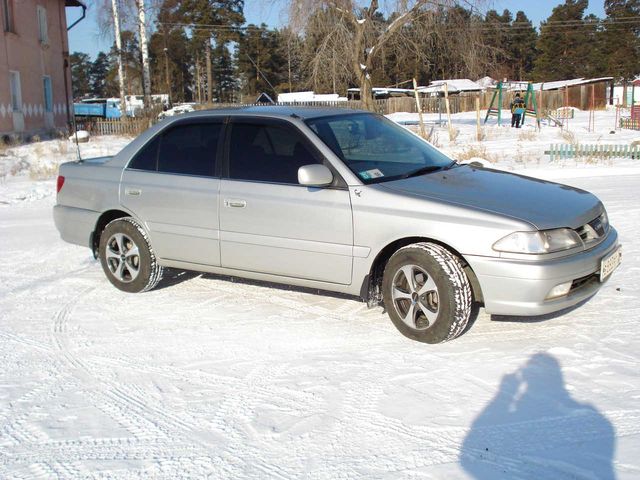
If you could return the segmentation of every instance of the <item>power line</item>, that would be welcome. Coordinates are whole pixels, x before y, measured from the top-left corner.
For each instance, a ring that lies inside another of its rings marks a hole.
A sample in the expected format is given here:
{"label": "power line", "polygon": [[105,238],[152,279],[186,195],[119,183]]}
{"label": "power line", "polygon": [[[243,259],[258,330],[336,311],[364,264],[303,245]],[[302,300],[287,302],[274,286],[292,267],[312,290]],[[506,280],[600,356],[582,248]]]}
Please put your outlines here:
{"label": "power line", "polygon": [[[602,19],[592,20],[588,19],[559,21],[551,21],[541,22],[539,29],[548,31],[572,29],[575,28],[592,28],[601,27],[608,28],[622,26],[632,26],[636,25],[640,27],[640,16],[633,17],[621,17],[613,19]],[[262,30],[262,27],[253,25],[241,26],[217,24],[176,23],[166,22],[158,23],[159,26],[184,28],[197,31],[220,31],[234,33],[240,33],[249,30]],[[527,30],[536,29],[531,22],[500,22],[498,21],[487,23],[486,20],[481,23],[470,22],[476,30]],[[461,25],[462,28],[467,28],[469,24]],[[387,25],[381,22],[380,27],[384,27]]]}

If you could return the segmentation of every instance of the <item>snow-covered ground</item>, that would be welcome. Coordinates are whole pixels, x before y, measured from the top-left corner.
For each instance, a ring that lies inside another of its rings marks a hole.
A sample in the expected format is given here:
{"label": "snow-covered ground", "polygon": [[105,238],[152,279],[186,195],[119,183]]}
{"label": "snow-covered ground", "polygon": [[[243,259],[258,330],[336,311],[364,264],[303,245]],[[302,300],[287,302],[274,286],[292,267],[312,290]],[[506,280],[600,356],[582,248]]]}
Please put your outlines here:
{"label": "snow-covered ground", "polygon": [[[640,285],[640,161],[567,162],[550,164],[542,152],[561,138],[557,128],[547,127],[533,139],[519,140],[522,131],[499,126],[485,131],[489,139],[477,144],[471,115],[461,114],[453,123],[460,131],[455,144],[448,143],[446,128],[437,132],[441,147],[453,153],[483,146],[495,166],[568,183],[592,191],[603,200],[624,245],[624,263],[596,296],[572,312],[541,318],[490,318],[481,308],[471,330],[453,342],[432,347],[403,338],[381,312],[349,298],[173,270],[158,290],[136,296],[112,288],[87,250],[60,241],[50,212],[55,200],[53,179],[42,180],[34,173],[74,156],[74,145],[46,141],[5,152],[0,164],[8,172],[0,186],[0,478],[59,478],[410,479],[640,479]],[[128,139],[105,136],[82,146],[84,156],[106,154],[120,149]],[[611,140],[607,129],[596,135],[585,132],[578,118],[569,128],[580,142]],[[616,132],[615,143],[629,143],[640,136],[637,132]],[[531,153],[521,161],[508,155],[520,146]]]}

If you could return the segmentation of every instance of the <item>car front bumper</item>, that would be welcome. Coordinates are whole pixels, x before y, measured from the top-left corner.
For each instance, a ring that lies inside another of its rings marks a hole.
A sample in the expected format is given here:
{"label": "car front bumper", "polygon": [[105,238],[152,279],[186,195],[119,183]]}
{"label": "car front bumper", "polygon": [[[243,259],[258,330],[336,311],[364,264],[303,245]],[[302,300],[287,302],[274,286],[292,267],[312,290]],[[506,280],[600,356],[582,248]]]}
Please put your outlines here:
{"label": "car front bumper", "polygon": [[[563,257],[540,261],[513,260],[496,257],[469,256],[465,257],[478,279],[482,292],[487,313],[501,315],[532,316],[547,314],[571,307],[594,295],[604,283],[599,282],[600,261],[619,247],[617,231],[612,227],[606,238],[598,245],[586,251]],[[567,295],[550,299],[546,298],[553,287],[566,282],[573,282],[573,286]]]}

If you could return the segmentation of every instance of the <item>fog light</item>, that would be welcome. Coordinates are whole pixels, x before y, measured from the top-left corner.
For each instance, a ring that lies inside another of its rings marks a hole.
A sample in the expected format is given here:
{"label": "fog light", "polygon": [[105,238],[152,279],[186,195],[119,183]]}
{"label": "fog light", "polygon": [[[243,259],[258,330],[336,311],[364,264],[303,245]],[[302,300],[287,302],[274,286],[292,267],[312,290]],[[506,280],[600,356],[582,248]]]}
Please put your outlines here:
{"label": "fog light", "polygon": [[550,299],[560,297],[568,294],[571,288],[573,281],[560,284],[551,289],[546,298],[546,299]]}

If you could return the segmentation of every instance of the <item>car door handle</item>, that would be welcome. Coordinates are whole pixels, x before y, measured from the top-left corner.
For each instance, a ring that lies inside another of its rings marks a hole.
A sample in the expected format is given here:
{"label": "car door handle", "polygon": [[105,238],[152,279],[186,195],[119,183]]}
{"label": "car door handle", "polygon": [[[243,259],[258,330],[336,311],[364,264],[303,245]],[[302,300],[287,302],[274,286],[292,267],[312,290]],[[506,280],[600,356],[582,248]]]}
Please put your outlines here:
{"label": "car door handle", "polygon": [[227,207],[239,208],[243,208],[247,205],[246,201],[242,200],[234,199],[225,199],[224,204]]}
{"label": "car door handle", "polygon": [[137,196],[141,195],[142,191],[140,189],[134,188],[127,188],[126,187],[125,192],[126,195]]}

